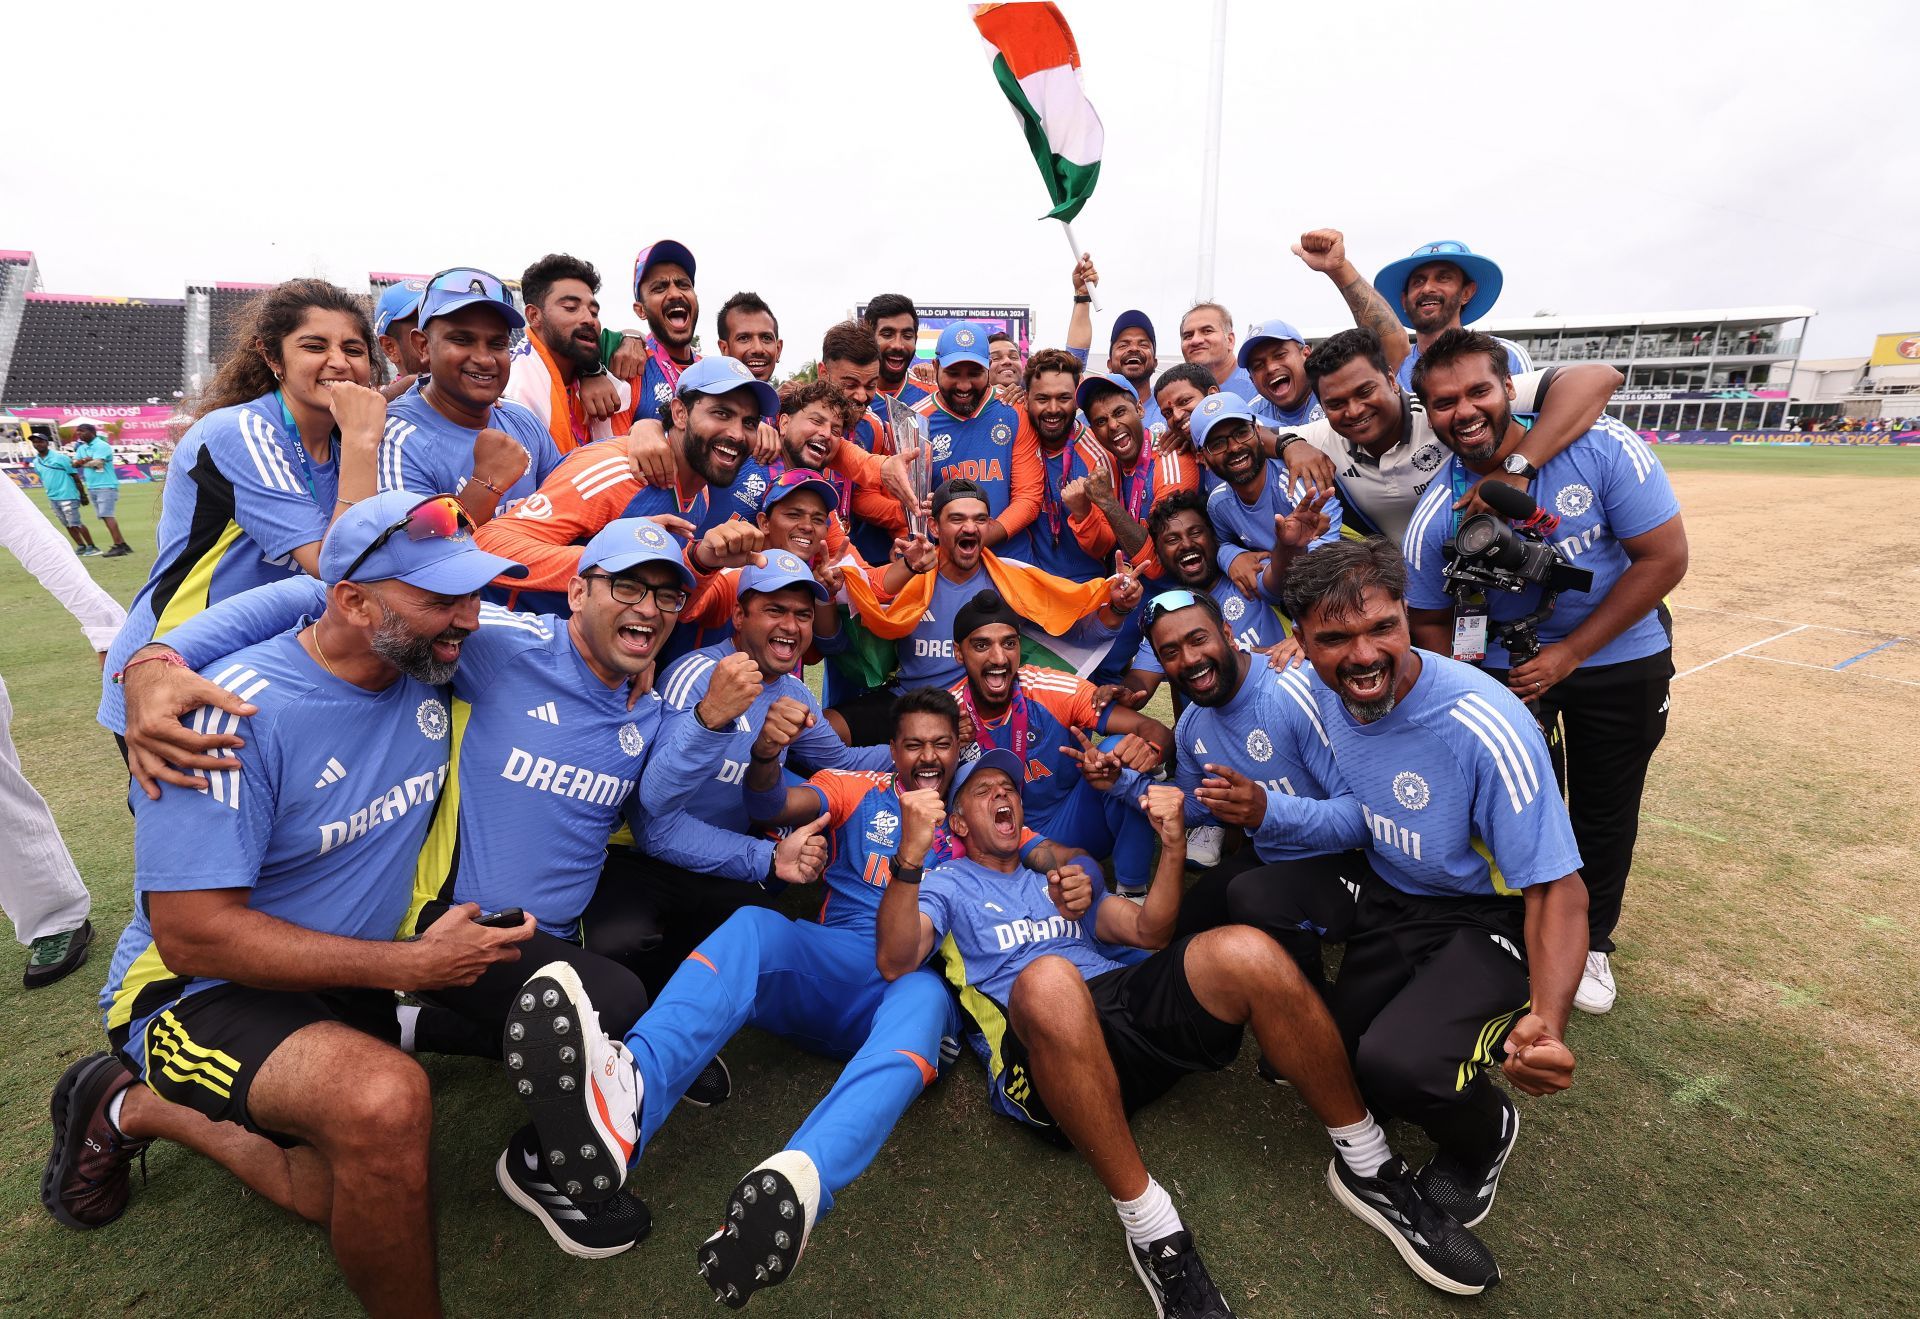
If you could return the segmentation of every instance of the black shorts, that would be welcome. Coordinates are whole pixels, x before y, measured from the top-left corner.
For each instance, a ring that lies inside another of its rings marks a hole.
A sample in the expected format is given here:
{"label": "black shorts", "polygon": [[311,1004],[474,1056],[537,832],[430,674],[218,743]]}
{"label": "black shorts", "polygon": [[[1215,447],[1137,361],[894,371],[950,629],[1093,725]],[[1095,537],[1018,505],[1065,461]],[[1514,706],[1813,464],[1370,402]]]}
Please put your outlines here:
{"label": "black shorts", "polygon": [[[1197,1002],[1186,976],[1184,962],[1191,935],[1139,962],[1102,973],[1087,982],[1120,1085],[1124,1109],[1130,1114],[1166,1093],[1182,1077],[1191,1073],[1223,1070],[1232,1064],[1240,1051],[1244,1027],[1216,1019]],[[1002,1070],[998,1081],[1007,1103],[996,1107],[1019,1114],[1036,1127],[1052,1129],[1055,1125],[1031,1079],[1031,1064],[1025,1048],[1010,1024],[1001,1045]]]}
{"label": "black shorts", "polygon": [[199,1111],[214,1121],[230,1121],[288,1147],[302,1142],[254,1123],[246,1103],[253,1079],[271,1054],[294,1033],[317,1022],[340,1022],[396,1046],[399,1038],[394,994],[380,990],[297,992],[263,990],[229,982],[183,997],[138,1021],[108,1032],[113,1049],[159,1098]]}

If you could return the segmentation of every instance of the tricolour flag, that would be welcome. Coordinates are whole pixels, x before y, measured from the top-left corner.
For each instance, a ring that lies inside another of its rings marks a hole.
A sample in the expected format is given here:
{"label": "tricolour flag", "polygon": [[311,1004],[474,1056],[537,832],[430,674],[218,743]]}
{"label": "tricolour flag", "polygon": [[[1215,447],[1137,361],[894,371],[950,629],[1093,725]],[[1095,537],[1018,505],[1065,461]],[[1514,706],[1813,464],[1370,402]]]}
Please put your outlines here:
{"label": "tricolour flag", "polygon": [[1105,130],[1082,86],[1078,51],[1067,23],[1055,3],[1010,2],[973,5],[974,23],[994,52],[993,69],[1019,120],[1054,204],[1047,217],[1071,223],[1091,196],[1098,176]]}

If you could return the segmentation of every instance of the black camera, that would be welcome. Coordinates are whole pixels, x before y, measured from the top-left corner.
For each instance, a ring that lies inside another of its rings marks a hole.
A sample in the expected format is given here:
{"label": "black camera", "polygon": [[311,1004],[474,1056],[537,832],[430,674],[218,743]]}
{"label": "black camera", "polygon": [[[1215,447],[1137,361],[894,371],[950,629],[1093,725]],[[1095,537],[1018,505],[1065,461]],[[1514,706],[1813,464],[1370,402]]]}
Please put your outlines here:
{"label": "black camera", "polygon": [[1481,486],[1481,498],[1496,511],[1469,516],[1443,545],[1443,575],[1452,594],[1480,591],[1520,592],[1537,585],[1551,594],[1564,590],[1585,591],[1592,587],[1593,572],[1572,566],[1546,537],[1558,520],[1541,514],[1535,501],[1526,493],[1499,482],[1487,482]]}

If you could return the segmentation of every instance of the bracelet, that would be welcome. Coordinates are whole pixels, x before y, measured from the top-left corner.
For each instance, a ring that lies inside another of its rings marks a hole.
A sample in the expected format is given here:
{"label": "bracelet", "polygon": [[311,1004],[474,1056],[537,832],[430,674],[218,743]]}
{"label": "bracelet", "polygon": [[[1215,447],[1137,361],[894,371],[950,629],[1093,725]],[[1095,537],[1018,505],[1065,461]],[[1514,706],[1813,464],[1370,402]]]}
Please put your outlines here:
{"label": "bracelet", "polygon": [[1079,304],[1090,304],[1092,299],[1090,294],[1076,294],[1073,299],[1074,303]]}
{"label": "bracelet", "polygon": [[891,867],[890,881],[918,885],[924,877],[924,864],[902,863]]}
{"label": "bracelet", "polygon": [[177,651],[166,649],[156,654],[132,660],[122,669],[113,674],[111,682],[123,685],[126,672],[139,664],[160,661],[175,667],[186,668],[192,667]]}
{"label": "bracelet", "polygon": [[504,496],[505,491],[484,478],[474,474],[470,479],[486,488],[497,497]]}

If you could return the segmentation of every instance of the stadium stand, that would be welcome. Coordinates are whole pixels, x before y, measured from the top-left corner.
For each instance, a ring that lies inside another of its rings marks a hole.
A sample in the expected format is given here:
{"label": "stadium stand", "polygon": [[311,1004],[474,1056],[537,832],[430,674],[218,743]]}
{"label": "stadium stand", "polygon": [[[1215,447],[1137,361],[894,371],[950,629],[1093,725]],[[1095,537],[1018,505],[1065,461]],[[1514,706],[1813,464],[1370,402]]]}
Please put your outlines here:
{"label": "stadium stand", "polygon": [[112,405],[170,401],[180,394],[185,373],[185,299],[143,300],[29,292],[0,406],[38,406],[81,402]]}
{"label": "stadium stand", "polygon": [[224,361],[232,345],[233,329],[242,310],[255,294],[273,286],[259,283],[218,283],[209,290],[210,335],[209,356],[215,364]]}
{"label": "stadium stand", "polygon": [[0,396],[4,396],[6,384],[25,306],[25,294],[38,289],[38,275],[35,257],[30,251],[0,251]]}

